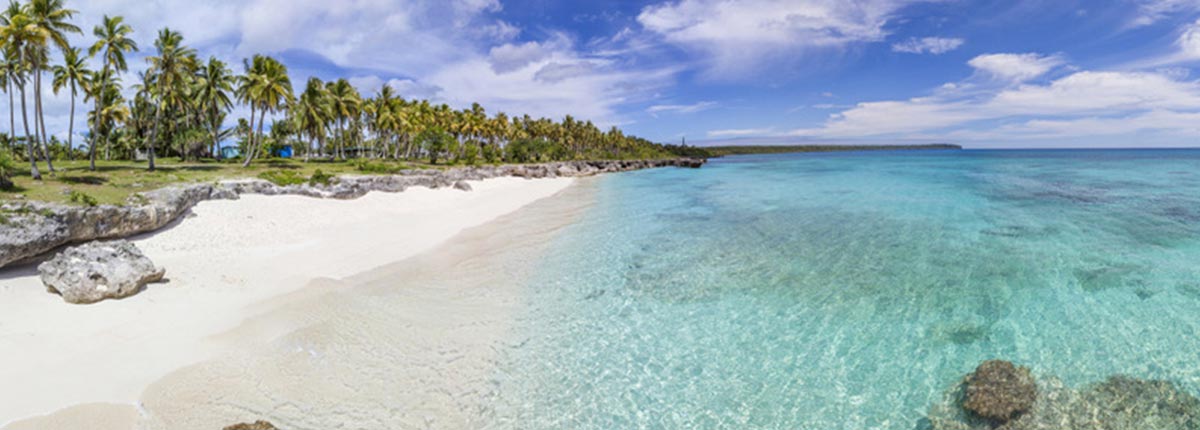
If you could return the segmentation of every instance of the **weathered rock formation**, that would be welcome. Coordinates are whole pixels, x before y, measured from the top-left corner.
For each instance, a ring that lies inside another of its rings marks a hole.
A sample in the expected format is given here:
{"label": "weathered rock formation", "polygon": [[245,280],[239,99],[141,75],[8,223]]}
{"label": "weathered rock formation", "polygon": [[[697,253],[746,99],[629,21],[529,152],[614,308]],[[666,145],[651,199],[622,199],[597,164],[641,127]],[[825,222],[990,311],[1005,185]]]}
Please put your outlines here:
{"label": "weathered rock formation", "polygon": [[123,298],[136,294],[148,283],[160,281],[164,275],[164,270],[155,266],[137,247],[125,240],[108,242],[91,242],[80,246],[67,248],[56,256],[38,266],[39,275],[49,291],[61,295],[66,302],[77,304],[88,304],[107,299]]}
{"label": "weathered rock formation", "polygon": [[1037,394],[1035,381],[1028,368],[1015,366],[1011,361],[991,360],[983,363],[967,378],[964,408],[983,418],[1000,423],[1004,423],[1032,408]]}
{"label": "weathered rock formation", "polygon": [[256,179],[178,185],[134,195],[125,206],[104,205],[85,207],[35,202],[13,202],[0,204],[0,209],[9,221],[0,225],[0,267],[41,255],[68,244],[100,239],[120,238],[159,229],[178,218],[200,201],[220,199],[237,199],[240,194],[299,195],[319,198],[354,199],[373,191],[388,192],[401,192],[410,187],[447,188],[464,181],[504,177],[542,178],[591,176],[597,174],[663,167],[700,168],[706,160],[682,158],[678,159],[561,162],[530,165],[514,165],[456,168],[444,170],[413,170],[387,176],[344,176],[333,179],[326,185],[302,185],[280,186],[264,180]]}

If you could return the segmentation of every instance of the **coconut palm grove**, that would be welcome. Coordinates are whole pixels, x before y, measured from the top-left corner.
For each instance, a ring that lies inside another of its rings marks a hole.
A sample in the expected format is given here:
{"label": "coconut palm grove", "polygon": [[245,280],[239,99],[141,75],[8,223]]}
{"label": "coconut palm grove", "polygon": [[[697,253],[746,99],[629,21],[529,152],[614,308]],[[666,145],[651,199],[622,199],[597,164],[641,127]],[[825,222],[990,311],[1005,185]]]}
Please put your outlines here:
{"label": "coconut palm grove", "polygon": [[[0,83],[8,97],[10,135],[0,135],[0,184],[6,184],[27,165],[30,178],[37,181],[56,172],[55,162],[87,160],[86,169],[96,171],[97,161],[144,160],[144,168],[153,172],[160,157],[177,157],[180,162],[217,161],[249,167],[256,159],[282,157],[335,162],[351,159],[406,160],[431,164],[517,163],[588,159],[627,159],[668,157],[697,151],[683,146],[657,144],[625,133],[615,127],[603,131],[590,121],[566,115],[561,121],[499,112],[493,115],[477,103],[462,111],[426,100],[407,99],[386,84],[376,95],[362,94],[345,79],[325,82],[316,77],[294,82],[287,65],[270,56],[256,55],[235,66],[214,58],[201,59],[182,34],[169,28],[159,29],[152,47],[139,46],[130,36],[136,31],[120,16],[106,16],[93,29],[94,42],[89,46],[71,46],[67,35],[83,33],[82,23],[72,21],[77,13],[63,0],[33,0],[23,3],[12,1],[0,17],[0,39],[3,55]],[[48,130],[44,121],[43,100],[50,92],[67,92],[72,99],[69,130]],[[151,51],[146,72],[130,74],[127,56],[144,48]],[[76,110],[87,118],[86,142],[74,141]],[[233,118],[233,110],[239,106],[249,109],[249,116]],[[90,70],[87,64],[90,57],[99,60],[99,70]],[[66,131],[65,143],[54,134]]]}

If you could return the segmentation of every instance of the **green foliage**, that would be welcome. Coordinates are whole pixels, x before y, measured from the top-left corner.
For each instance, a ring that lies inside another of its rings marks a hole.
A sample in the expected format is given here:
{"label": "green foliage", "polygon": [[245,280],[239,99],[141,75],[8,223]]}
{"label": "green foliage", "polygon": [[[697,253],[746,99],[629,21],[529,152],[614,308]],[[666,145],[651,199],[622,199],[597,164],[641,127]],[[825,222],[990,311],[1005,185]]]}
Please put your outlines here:
{"label": "green foliage", "polygon": [[98,200],[94,197],[90,195],[80,191],[76,190],[71,190],[69,194],[69,198],[70,202],[78,204],[87,205],[85,206],[93,207],[98,205]]}
{"label": "green foliage", "polygon": [[12,189],[13,185],[10,179],[16,170],[16,164],[7,152],[0,151],[0,190],[7,190]]}
{"label": "green foliage", "polygon": [[319,185],[323,185],[327,186],[333,181],[334,176],[326,173],[320,169],[317,169],[311,176],[309,179],[309,184],[315,186]]}
{"label": "green foliage", "polygon": [[470,166],[475,166],[477,163],[480,151],[478,143],[474,142],[468,142],[463,150],[462,159],[463,162]]}
{"label": "green foliage", "polygon": [[364,173],[381,174],[396,174],[409,168],[407,164],[403,163],[391,163],[376,161],[361,160],[355,163],[355,168],[359,171]]}
{"label": "green foliage", "polygon": [[301,174],[294,171],[286,170],[269,170],[259,174],[258,177],[280,186],[301,185],[307,183],[310,179],[302,176]]}
{"label": "green foliage", "polygon": [[437,164],[437,161],[445,154],[454,150],[457,145],[457,141],[450,134],[438,129],[433,129],[422,132],[417,138],[417,143],[428,153],[430,160],[430,164]]}

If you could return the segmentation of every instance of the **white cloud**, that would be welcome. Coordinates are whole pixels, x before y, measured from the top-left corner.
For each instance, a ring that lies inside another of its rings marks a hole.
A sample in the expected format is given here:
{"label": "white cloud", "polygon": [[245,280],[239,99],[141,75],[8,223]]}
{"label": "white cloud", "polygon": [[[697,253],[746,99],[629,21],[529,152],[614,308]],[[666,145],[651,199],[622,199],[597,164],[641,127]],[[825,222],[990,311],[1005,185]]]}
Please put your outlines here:
{"label": "white cloud", "polygon": [[1197,20],[1196,22],[1185,28],[1177,42],[1179,48],[1182,56],[1187,59],[1200,59],[1200,20]]}
{"label": "white cloud", "polygon": [[1153,24],[1174,14],[1187,13],[1195,13],[1200,11],[1200,0],[1136,0],[1137,8],[1137,13],[1129,25],[1132,27],[1140,27]]}
{"label": "white cloud", "polygon": [[919,0],[864,0],[858,1],[828,0],[682,0],[645,8],[637,18],[644,28],[661,36],[668,42],[705,54],[709,73],[715,77],[738,77],[756,71],[763,62],[774,59],[794,57],[808,49],[837,49],[860,43],[881,41],[889,34],[885,27],[903,7]]}
{"label": "white cloud", "polygon": [[926,37],[924,38],[911,38],[903,42],[897,43],[892,45],[892,50],[895,52],[918,54],[929,54],[938,55],[952,51],[962,46],[966,42],[962,39],[958,38]]}
{"label": "white cloud", "polygon": [[1168,74],[1148,72],[1080,71],[1042,85],[1026,84],[995,89],[980,89],[969,84],[947,84],[931,95],[900,101],[867,102],[831,116],[824,126],[794,130],[790,135],[821,138],[915,138],[983,140],[1023,140],[1039,138],[1128,134],[1142,131],[1196,137],[1200,118],[1200,82],[1180,80]]}
{"label": "white cloud", "polygon": [[670,113],[683,114],[694,113],[710,109],[718,105],[716,102],[708,101],[702,101],[692,104],[678,104],[656,105],[652,106],[647,109],[647,112],[653,115],[661,113]]}
{"label": "white cloud", "polygon": [[502,74],[514,71],[525,67],[550,55],[550,51],[539,43],[530,41],[522,44],[509,44],[493,47],[490,52],[489,60],[492,68],[496,73]]}
{"label": "white cloud", "polygon": [[1034,53],[1017,54],[1004,53],[980,55],[967,63],[974,68],[998,79],[1014,82],[1024,82],[1041,76],[1064,63],[1061,57],[1055,56],[1045,56]]}
{"label": "white cloud", "polygon": [[766,136],[774,134],[775,132],[773,128],[749,128],[747,129],[734,129],[714,130],[707,132],[707,136],[711,138],[724,138],[735,137],[758,136]]}

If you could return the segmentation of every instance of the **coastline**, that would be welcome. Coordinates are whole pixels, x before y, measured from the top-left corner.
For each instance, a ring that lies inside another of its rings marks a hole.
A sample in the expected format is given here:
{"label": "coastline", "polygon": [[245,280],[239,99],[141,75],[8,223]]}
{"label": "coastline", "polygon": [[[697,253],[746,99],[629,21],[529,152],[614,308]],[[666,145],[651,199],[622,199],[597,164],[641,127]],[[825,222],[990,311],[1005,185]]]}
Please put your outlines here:
{"label": "coastline", "polygon": [[12,429],[53,418],[98,425],[96,416],[107,416],[116,428],[145,412],[135,408],[147,387],[173,371],[280,336],[296,327],[289,324],[256,324],[252,334],[233,341],[221,334],[258,317],[307,300],[324,285],[344,285],[335,280],[401,262],[436,248],[469,229],[486,225],[523,207],[566,190],[576,179],[566,178],[531,180],[507,177],[470,183],[476,192],[414,188],[402,193],[370,193],[351,202],[295,196],[244,195],[239,201],[211,200],[198,203],[184,220],[157,232],[132,238],[157,264],[167,269],[168,283],[152,285],[136,297],[89,306],[68,305],[44,289],[31,266],[8,268],[0,274],[0,314],[6,315],[0,327],[0,350],[23,352],[0,356],[0,378],[10,390],[23,386],[25,391],[5,393],[6,402],[0,405],[0,423]]}

